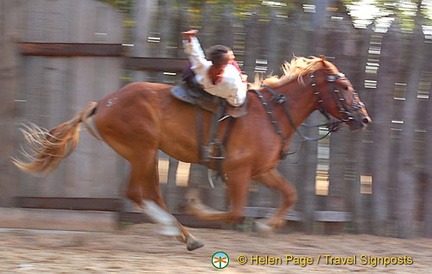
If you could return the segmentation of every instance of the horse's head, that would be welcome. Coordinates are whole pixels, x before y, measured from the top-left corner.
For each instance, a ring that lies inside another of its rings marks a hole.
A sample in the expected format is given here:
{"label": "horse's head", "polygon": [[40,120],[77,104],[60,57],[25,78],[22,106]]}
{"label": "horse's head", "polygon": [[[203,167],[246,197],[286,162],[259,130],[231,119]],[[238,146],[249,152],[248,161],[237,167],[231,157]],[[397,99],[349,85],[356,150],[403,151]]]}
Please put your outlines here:
{"label": "horse's head", "polygon": [[334,117],[347,124],[351,130],[360,130],[366,128],[367,124],[371,123],[371,120],[366,110],[365,106],[358,96],[348,78],[336,68],[336,66],[322,58],[323,67],[310,74],[310,83],[314,93],[317,98],[319,108],[325,116],[331,115]]}

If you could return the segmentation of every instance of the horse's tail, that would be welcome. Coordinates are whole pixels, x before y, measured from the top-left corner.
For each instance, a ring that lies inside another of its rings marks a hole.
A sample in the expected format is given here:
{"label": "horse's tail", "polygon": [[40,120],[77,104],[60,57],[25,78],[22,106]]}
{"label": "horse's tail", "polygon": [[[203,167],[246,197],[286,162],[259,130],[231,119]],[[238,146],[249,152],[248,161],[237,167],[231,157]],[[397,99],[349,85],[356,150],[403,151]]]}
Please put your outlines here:
{"label": "horse's tail", "polygon": [[30,154],[23,150],[22,153],[29,162],[26,162],[13,158],[12,161],[17,167],[26,172],[33,173],[45,176],[54,171],[61,161],[72,153],[75,149],[78,143],[81,124],[83,122],[85,123],[91,116],[95,114],[97,103],[95,102],[90,102],[88,106],[83,110],[76,114],[74,118],[55,127],[48,131],[33,124],[29,125],[24,125],[24,129],[21,130],[28,145],[34,153]]}

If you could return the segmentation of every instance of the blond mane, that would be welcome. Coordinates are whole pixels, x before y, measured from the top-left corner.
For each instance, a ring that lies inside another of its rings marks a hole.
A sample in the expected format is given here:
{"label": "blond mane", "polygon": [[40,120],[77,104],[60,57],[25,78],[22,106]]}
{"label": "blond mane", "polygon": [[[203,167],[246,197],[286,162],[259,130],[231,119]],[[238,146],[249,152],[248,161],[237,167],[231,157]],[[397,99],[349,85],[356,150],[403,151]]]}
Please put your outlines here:
{"label": "blond mane", "polygon": [[320,69],[326,69],[330,73],[334,74],[338,72],[337,68],[330,62],[326,61],[324,57],[315,57],[313,56],[308,58],[302,57],[295,57],[289,62],[285,62],[282,66],[283,75],[280,77],[272,75],[263,80],[261,79],[256,79],[255,84],[264,85],[274,88],[278,87],[292,81],[292,80],[297,79],[300,81],[302,76],[312,73]]}

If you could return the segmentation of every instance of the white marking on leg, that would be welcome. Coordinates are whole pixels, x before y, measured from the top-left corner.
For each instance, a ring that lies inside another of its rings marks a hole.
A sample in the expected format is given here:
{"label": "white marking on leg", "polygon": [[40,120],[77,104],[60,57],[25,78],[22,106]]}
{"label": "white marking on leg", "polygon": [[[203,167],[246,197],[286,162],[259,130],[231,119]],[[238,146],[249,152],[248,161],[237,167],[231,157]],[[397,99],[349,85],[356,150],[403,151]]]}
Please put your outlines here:
{"label": "white marking on leg", "polygon": [[158,232],[163,235],[174,236],[182,235],[181,231],[177,225],[176,220],[173,216],[163,209],[152,200],[143,200],[143,204],[142,211],[150,218],[155,222],[161,225],[161,229]]}
{"label": "white marking on leg", "polygon": [[256,230],[261,236],[268,237],[273,235],[274,231],[274,229],[269,225],[268,224],[268,219],[259,219],[254,222]]}

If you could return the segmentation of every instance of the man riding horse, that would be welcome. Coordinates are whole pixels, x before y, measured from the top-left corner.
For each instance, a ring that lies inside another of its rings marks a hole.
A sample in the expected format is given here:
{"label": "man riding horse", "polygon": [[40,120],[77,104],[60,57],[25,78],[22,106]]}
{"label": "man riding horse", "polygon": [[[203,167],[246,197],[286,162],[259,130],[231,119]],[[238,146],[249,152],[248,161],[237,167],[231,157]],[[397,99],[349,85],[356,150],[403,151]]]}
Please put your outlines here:
{"label": "man riding horse", "polygon": [[225,46],[217,45],[210,48],[208,52],[208,61],[205,57],[204,53],[196,36],[198,32],[197,30],[190,30],[183,33],[185,39],[183,42],[185,51],[187,54],[191,63],[191,69],[193,70],[195,79],[194,80],[202,86],[204,90],[210,94],[226,99],[228,103],[235,107],[241,106],[246,101],[247,87],[247,76],[243,74],[234,59],[234,55],[231,49]]}
{"label": "man riding horse", "polygon": [[[214,51],[224,60],[219,63],[211,56],[211,61],[206,60],[195,35],[197,31],[189,31],[184,34],[186,38],[185,46],[190,58],[197,82],[205,88],[207,92],[224,98],[237,110],[247,106],[247,115],[222,121],[219,126],[220,133],[231,132],[225,140],[224,160],[219,169],[226,177],[228,211],[212,210],[202,204],[198,197],[188,197],[183,207],[186,213],[192,214],[203,221],[232,223],[240,221],[244,216],[244,207],[247,201],[250,181],[256,181],[281,193],[280,204],[272,216],[261,221],[259,228],[265,230],[274,230],[284,226],[286,213],[297,200],[296,187],[283,177],[277,169],[281,157],[288,149],[293,135],[305,119],[315,110],[319,110],[327,117],[333,116],[340,123],[346,123],[351,130],[363,130],[371,121],[363,104],[348,78],[333,64],[321,57],[296,57],[283,67],[284,76],[266,81],[262,87],[247,93],[247,83],[242,81],[239,71],[230,62],[231,58],[228,50]],[[78,144],[81,123],[87,128],[89,133],[102,140],[130,163],[130,177],[124,193],[138,208],[164,227],[158,232],[174,235],[191,251],[205,245],[193,236],[168,210],[159,185],[158,160],[159,150],[181,161],[196,164],[202,161],[200,144],[210,139],[209,128],[214,115],[210,111],[198,111],[196,105],[186,103],[174,96],[175,87],[163,83],[135,82],[127,85],[95,102],[91,102],[71,119],[49,130],[33,125],[26,127],[23,131],[25,139],[34,155],[24,152],[27,160],[13,159],[14,164],[24,171],[42,175],[46,175],[55,170],[62,160],[71,154]],[[191,123],[198,112],[202,123]]]}

